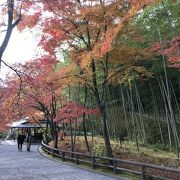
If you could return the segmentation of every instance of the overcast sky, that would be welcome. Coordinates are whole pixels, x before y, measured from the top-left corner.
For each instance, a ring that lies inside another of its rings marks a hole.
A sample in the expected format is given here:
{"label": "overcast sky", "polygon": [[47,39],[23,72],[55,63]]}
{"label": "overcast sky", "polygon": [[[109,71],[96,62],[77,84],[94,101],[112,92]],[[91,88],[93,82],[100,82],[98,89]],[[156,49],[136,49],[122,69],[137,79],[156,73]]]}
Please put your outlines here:
{"label": "overcast sky", "polygon": [[[3,58],[3,60],[7,62],[8,64],[12,64],[17,62],[22,63],[26,62],[26,61],[30,60],[34,57],[35,57],[37,50],[37,40],[35,40],[35,36],[32,32],[28,31],[23,32],[21,33],[14,29],[7,48],[4,53]],[[6,73],[7,74],[9,71],[10,70],[6,67],[2,65],[0,75],[0,77],[4,79]],[[0,36],[0,44],[1,44],[3,37],[1,33]]]}

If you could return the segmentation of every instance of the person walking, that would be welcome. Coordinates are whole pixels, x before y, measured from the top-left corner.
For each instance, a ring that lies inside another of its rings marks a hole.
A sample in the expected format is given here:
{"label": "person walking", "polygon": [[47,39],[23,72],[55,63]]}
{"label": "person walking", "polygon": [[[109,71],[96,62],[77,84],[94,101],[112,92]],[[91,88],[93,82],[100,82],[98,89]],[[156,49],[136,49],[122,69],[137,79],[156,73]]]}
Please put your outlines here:
{"label": "person walking", "polygon": [[22,131],[18,136],[17,140],[18,144],[18,151],[21,151],[22,153],[22,146],[24,142],[25,137]]}
{"label": "person walking", "polygon": [[26,140],[27,144],[26,149],[27,147],[27,151],[31,151],[30,150],[32,139],[32,137],[30,133],[28,134],[27,135]]}
{"label": "person walking", "polygon": [[0,146],[2,142],[2,133],[0,131]]}

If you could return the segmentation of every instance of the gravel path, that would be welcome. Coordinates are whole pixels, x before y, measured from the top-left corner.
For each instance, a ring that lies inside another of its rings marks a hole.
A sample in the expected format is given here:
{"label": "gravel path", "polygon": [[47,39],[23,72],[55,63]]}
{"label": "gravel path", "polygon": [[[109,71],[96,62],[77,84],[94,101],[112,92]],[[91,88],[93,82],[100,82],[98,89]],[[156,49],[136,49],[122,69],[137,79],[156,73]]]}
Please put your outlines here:
{"label": "gravel path", "polygon": [[[18,152],[16,143],[10,141],[8,142],[3,142],[0,146],[0,180],[111,180],[120,179],[100,174],[86,170],[76,167],[71,166],[60,162],[56,162],[48,159],[39,154],[37,145],[33,145],[30,152],[25,151],[25,146],[23,146],[23,150],[22,152]],[[126,180],[122,178],[121,180]]]}

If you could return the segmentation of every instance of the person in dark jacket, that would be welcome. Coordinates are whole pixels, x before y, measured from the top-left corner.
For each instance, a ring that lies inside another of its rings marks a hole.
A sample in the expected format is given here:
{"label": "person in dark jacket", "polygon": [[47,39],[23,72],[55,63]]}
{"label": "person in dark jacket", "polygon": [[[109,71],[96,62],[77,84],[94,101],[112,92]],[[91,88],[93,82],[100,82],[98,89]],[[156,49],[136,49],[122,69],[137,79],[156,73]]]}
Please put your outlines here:
{"label": "person in dark jacket", "polygon": [[32,139],[32,137],[30,133],[28,134],[27,135],[26,140],[27,144],[26,145],[27,151],[30,151]]}
{"label": "person in dark jacket", "polygon": [[24,137],[23,132],[21,132],[18,136],[17,140],[18,144],[18,151],[21,151],[22,153],[22,146],[24,142],[25,136]]}

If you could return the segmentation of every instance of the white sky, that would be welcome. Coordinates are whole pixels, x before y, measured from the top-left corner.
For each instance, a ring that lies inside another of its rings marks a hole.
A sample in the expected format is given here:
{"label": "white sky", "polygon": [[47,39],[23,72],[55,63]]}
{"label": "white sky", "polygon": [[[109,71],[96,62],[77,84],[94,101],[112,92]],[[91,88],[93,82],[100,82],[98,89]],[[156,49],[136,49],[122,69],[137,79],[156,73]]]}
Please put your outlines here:
{"label": "white sky", "polygon": [[[11,37],[7,48],[4,53],[2,59],[8,63],[8,64],[19,63],[23,63],[27,61],[32,59],[36,55],[37,51],[37,45],[38,41],[36,39],[35,34],[30,31],[27,30],[27,31],[21,33],[14,29]],[[2,65],[0,74],[0,78],[4,79],[6,74],[10,71],[8,68]],[[1,44],[4,37],[0,34],[0,43]]]}

